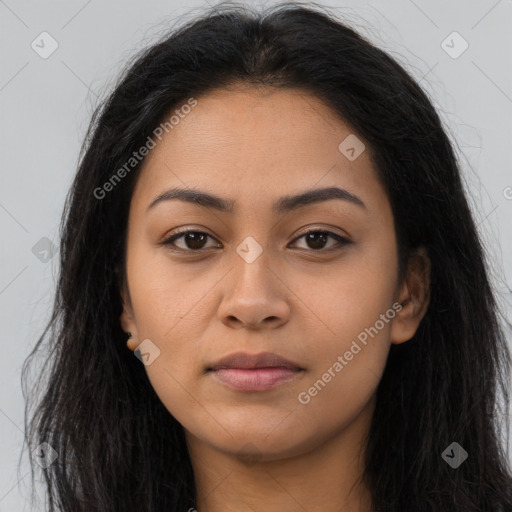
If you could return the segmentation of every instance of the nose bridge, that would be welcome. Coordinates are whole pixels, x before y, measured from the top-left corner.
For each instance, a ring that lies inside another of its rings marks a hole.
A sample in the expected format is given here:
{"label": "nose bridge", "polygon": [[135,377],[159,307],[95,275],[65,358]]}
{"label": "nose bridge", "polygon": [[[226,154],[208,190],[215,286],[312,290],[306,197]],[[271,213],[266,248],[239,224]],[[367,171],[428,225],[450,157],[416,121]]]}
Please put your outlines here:
{"label": "nose bridge", "polygon": [[248,300],[252,296],[254,301],[258,295],[264,294],[267,295],[272,292],[267,288],[272,288],[272,277],[274,273],[271,268],[270,251],[266,245],[261,244],[252,236],[247,236],[236,246],[232,264],[234,267],[235,291],[241,292],[247,295]]}
{"label": "nose bridge", "polygon": [[226,281],[219,308],[219,316],[224,323],[238,322],[250,326],[256,326],[269,319],[280,324],[288,319],[289,309],[286,293],[286,287],[282,286],[276,276],[275,265],[269,260],[270,252],[252,236],[248,236],[236,247],[231,264],[230,278]]}

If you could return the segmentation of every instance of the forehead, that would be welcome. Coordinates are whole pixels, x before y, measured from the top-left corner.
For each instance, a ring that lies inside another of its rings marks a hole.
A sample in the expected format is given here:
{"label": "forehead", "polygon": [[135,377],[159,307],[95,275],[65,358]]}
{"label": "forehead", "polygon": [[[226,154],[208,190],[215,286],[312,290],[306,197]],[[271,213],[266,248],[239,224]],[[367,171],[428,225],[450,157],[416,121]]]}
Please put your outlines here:
{"label": "forehead", "polygon": [[[144,200],[147,204],[167,188],[180,187],[199,188],[243,202],[255,198],[269,198],[269,205],[274,199],[295,191],[303,191],[307,189],[340,185],[347,189],[357,189],[382,194],[367,146],[355,160],[349,159],[340,149],[340,144],[352,137],[362,145],[363,141],[334,111],[319,98],[303,90],[266,87],[233,86],[225,89],[220,89],[196,98],[197,104],[174,119],[179,121],[162,136],[147,156],[141,169],[134,195],[134,201]],[[181,109],[178,104],[168,116]]]}

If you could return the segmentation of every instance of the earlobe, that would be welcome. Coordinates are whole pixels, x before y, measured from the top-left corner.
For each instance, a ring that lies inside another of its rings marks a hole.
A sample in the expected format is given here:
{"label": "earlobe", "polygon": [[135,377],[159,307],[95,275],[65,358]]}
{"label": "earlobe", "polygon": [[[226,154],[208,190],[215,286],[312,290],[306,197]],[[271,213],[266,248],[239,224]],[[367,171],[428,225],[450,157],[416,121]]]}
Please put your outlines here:
{"label": "earlobe", "polygon": [[131,303],[126,290],[122,289],[121,292],[121,299],[123,307],[123,310],[119,318],[122,330],[128,334],[129,338],[127,341],[127,347],[132,351],[136,349],[138,344],[137,339],[137,330],[132,308]]}
{"label": "earlobe", "polygon": [[126,343],[128,349],[132,351],[132,352],[135,351],[139,344],[137,338],[135,337],[130,333],[128,333],[129,337]]}
{"label": "earlobe", "polygon": [[138,345],[136,328],[132,313],[128,309],[126,306],[123,306],[123,311],[120,316],[120,321],[123,331],[127,333],[129,337],[127,340],[126,344],[129,349],[133,351],[137,348]]}
{"label": "earlobe", "polygon": [[398,301],[402,307],[393,320],[391,331],[391,342],[394,344],[399,344],[409,340],[414,336],[422,319],[426,313],[430,300],[430,278],[431,264],[427,253],[424,247],[419,247],[411,256],[408,263],[408,272],[399,294]]}

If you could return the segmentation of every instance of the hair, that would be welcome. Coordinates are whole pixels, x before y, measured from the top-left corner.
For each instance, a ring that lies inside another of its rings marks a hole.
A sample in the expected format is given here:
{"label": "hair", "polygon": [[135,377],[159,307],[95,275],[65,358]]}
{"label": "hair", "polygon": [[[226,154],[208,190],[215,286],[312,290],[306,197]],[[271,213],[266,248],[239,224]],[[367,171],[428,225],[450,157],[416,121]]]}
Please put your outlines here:
{"label": "hair", "polygon": [[[47,510],[71,512],[92,511],[184,511],[196,505],[194,477],[182,426],[163,406],[138,359],[128,350],[119,319],[122,309],[120,289],[124,282],[127,220],[133,188],[144,159],[100,200],[94,194],[148,139],[170,112],[184,101],[236,83],[305,91],[322,100],[369,145],[371,157],[391,204],[396,232],[400,279],[404,277],[409,257],[416,248],[425,247],[431,262],[430,305],[412,340],[392,346],[377,392],[377,400],[366,447],[364,476],[376,511],[410,512],[427,511],[502,512],[512,510],[512,476],[500,437],[501,427],[497,420],[501,397],[508,412],[508,389],[511,361],[481,242],[464,191],[459,164],[438,115],[424,91],[400,64],[349,26],[316,5],[290,2],[259,11],[236,4],[221,4],[165,34],[165,38],[142,50],[123,72],[110,95],[94,111],[80,155],[78,169],[65,203],[60,230],[60,268],[51,318],[23,366],[22,384],[26,401],[25,416],[26,444],[32,449],[46,441],[59,457],[43,471]],[[29,365],[38,350],[48,354],[40,376],[29,394],[25,390]],[[455,440],[470,456],[455,470],[442,460],[441,453]],[[32,481],[36,464],[31,459]]]}

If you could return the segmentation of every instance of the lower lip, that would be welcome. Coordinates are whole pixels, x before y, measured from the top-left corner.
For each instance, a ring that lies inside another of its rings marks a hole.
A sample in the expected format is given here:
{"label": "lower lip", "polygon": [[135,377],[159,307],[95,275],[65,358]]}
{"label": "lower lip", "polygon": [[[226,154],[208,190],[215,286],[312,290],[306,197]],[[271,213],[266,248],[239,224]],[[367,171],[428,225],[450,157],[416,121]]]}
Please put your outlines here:
{"label": "lower lip", "polygon": [[301,371],[292,369],[279,367],[274,367],[270,368],[245,369],[237,368],[228,368],[213,370],[212,373],[223,383],[236,390],[249,392],[256,391],[265,391],[273,388],[295,377]]}

